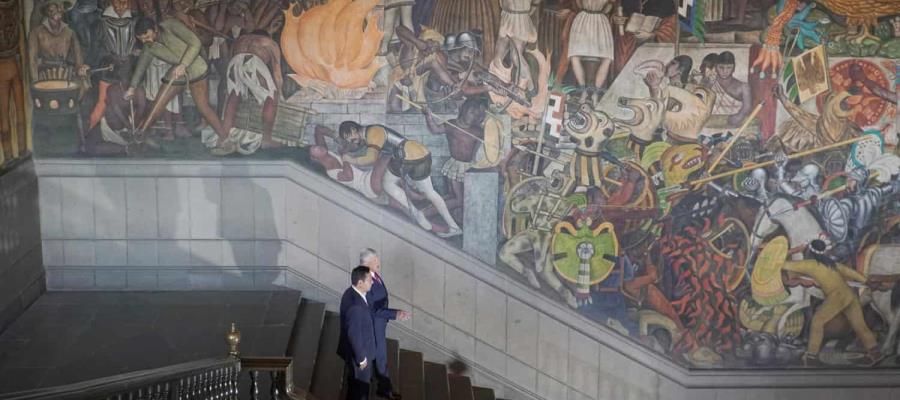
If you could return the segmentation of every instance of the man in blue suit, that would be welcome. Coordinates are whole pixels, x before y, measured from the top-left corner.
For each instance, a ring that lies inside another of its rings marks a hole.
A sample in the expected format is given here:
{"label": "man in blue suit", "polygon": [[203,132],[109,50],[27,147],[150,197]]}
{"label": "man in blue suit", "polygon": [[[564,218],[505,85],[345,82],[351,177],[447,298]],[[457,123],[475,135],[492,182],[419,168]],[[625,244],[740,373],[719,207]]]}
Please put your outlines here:
{"label": "man in blue suit", "polygon": [[406,311],[388,308],[388,292],[380,273],[380,258],[375,250],[368,248],[360,252],[360,265],[366,266],[372,271],[373,285],[366,297],[372,313],[376,340],[375,375],[377,381],[376,394],[381,397],[393,400],[400,400],[401,396],[393,391],[387,368],[386,329],[389,320],[408,320],[411,314]]}
{"label": "man in blue suit", "polygon": [[367,400],[371,381],[374,361],[376,357],[376,341],[372,315],[365,295],[372,288],[372,275],[369,268],[364,266],[357,266],[351,273],[351,287],[345,290],[341,300],[340,311],[341,330],[337,354],[345,360],[345,375],[348,385],[347,400]]}

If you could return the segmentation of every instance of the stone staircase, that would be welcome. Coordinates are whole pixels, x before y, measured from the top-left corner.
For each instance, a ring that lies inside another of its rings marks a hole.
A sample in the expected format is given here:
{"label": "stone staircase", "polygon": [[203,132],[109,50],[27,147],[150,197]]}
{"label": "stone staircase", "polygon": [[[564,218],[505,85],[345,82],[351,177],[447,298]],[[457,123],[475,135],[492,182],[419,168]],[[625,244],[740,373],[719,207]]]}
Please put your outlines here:
{"label": "stone staircase", "polygon": [[[242,333],[240,348],[243,357],[291,357],[295,397],[313,400],[340,400],[344,399],[343,362],[336,354],[340,328],[339,314],[326,310],[326,305],[303,297],[300,291],[280,291],[50,292],[43,295],[8,328],[0,333],[0,399],[12,392],[47,388],[193,361],[226,356],[224,336],[233,321]],[[494,400],[493,390],[472,386],[468,377],[448,375],[448,366],[424,361],[422,352],[400,350],[397,340],[388,339],[388,368],[396,389],[408,400]],[[249,398],[250,380],[246,373],[240,376],[241,398]],[[259,374],[259,387],[270,388],[269,374]]]}
{"label": "stone staircase", "polygon": [[[344,400],[345,386],[343,379],[344,362],[335,354],[340,330],[339,314],[326,310],[325,304],[302,298],[287,353],[293,360],[293,375],[294,393],[308,400]],[[387,360],[389,372],[396,391],[406,400],[495,400],[494,391],[488,388],[473,386],[469,377],[449,374],[447,365],[425,361],[422,353],[401,349],[397,341],[389,338],[387,342],[388,354]],[[374,385],[371,398],[374,398]]]}

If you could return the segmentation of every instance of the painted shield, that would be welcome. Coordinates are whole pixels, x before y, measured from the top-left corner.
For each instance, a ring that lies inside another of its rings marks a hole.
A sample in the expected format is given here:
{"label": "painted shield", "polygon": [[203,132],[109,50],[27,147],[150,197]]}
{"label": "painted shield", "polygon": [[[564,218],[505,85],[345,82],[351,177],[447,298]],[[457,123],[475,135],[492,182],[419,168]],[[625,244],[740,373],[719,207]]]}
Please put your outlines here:
{"label": "painted shield", "polygon": [[839,200],[832,198],[827,198],[822,200],[818,204],[818,210],[821,217],[824,221],[825,228],[835,242],[841,242],[847,239],[849,231],[849,216],[846,209],[842,207]]}
{"label": "painted shield", "polygon": [[787,237],[783,236],[778,236],[767,243],[758,256],[755,263],[751,276],[751,291],[753,299],[758,303],[762,305],[775,305],[785,300],[788,296],[782,281],[781,272],[787,256],[789,247],[789,243]]}
{"label": "painted shield", "polygon": [[577,283],[581,260],[578,255],[578,246],[583,243],[590,243],[593,247],[593,254],[590,259],[590,272],[589,283],[593,285],[601,282],[609,276],[615,264],[603,256],[617,256],[619,251],[619,243],[612,224],[608,222],[601,223],[591,230],[589,222],[583,223],[577,228],[567,221],[562,221],[555,226],[552,240],[553,264],[556,271],[563,279],[574,284]]}

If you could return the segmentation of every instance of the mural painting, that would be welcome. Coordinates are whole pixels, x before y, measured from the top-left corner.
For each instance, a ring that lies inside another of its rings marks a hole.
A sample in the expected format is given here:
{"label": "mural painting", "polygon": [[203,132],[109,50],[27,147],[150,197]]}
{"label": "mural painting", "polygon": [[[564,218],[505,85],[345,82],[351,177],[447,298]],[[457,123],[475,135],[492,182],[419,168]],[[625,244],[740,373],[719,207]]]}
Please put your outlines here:
{"label": "mural painting", "polygon": [[20,2],[16,0],[2,0],[0,4],[0,173],[13,166],[16,162],[25,158],[30,154],[31,144],[31,138],[26,126],[25,92],[23,85],[25,78],[23,59],[25,53],[23,44],[24,36],[22,29],[22,11]]}
{"label": "mural painting", "polygon": [[692,368],[894,367],[898,363],[900,222],[897,91],[900,73],[900,2],[872,0],[559,0],[77,0],[34,0],[27,39],[36,154],[46,157],[107,157],[292,159],[305,165],[611,329]]}

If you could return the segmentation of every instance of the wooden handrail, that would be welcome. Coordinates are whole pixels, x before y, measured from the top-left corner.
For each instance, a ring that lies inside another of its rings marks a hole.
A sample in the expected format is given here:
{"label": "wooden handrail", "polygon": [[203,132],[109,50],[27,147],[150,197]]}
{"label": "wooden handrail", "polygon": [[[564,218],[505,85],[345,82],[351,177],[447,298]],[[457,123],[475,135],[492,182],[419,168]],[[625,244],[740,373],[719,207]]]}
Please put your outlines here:
{"label": "wooden handrail", "polygon": [[292,359],[288,357],[241,357],[241,365],[243,370],[275,371],[284,371],[291,365]]}

